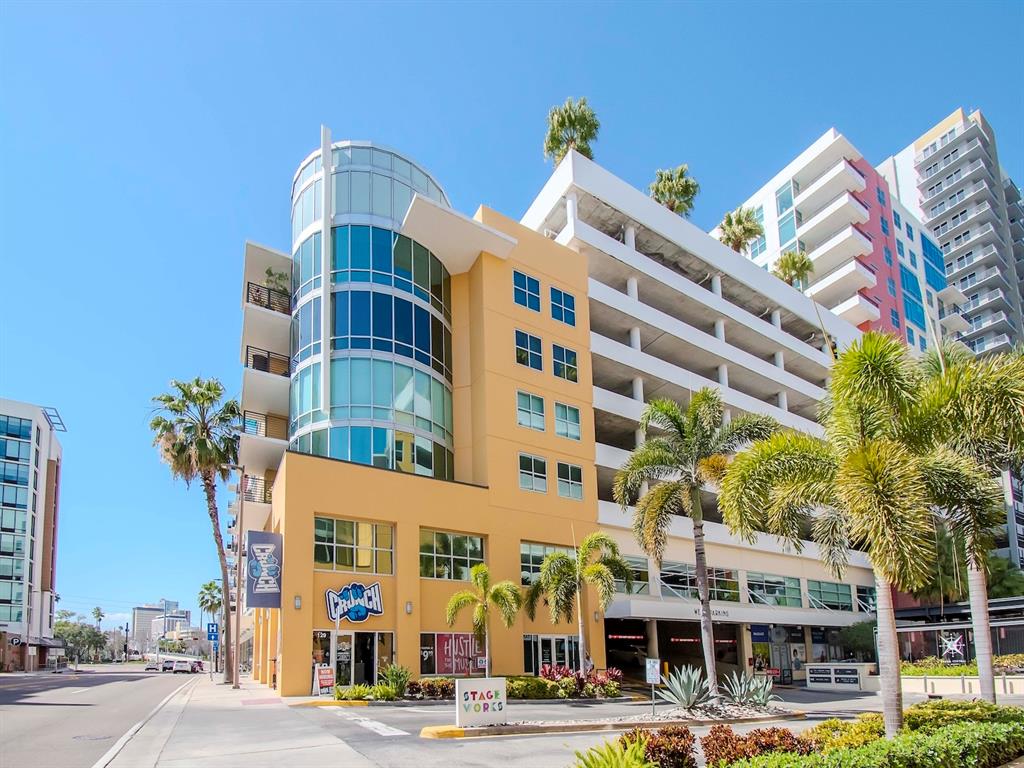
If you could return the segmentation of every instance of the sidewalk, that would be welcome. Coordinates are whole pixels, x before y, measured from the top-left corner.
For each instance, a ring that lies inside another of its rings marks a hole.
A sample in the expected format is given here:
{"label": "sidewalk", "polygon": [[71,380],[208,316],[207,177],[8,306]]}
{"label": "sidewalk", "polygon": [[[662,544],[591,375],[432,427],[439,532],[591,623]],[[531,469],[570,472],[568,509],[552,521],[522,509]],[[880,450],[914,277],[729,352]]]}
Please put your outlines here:
{"label": "sidewalk", "polygon": [[349,768],[373,768],[374,764],[323,729],[311,724],[289,708],[269,689],[244,679],[240,690],[235,690],[203,675],[194,677],[140,728],[108,765],[112,768],[190,768],[194,766],[259,768],[279,765],[310,766],[334,765]]}

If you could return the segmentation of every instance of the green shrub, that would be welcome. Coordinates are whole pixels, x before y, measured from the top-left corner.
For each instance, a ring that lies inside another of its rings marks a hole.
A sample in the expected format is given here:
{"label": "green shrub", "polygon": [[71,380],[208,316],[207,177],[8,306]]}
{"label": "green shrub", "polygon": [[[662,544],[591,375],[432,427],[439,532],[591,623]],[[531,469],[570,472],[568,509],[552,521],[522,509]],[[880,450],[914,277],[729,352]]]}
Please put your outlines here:
{"label": "green shrub", "polygon": [[601,746],[593,747],[585,752],[575,751],[576,759],[575,768],[659,768],[658,765],[648,760],[645,755],[645,744],[643,740],[638,740],[625,747],[618,741],[606,741]]}
{"label": "green shrub", "polygon": [[601,688],[603,696],[610,698],[614,698],[621,695],[621,688],[619,683],[609,679]]}
{"label": "green shrub", "polygon": [[681,726],[666,726],[656,731],[640,728],[633,729],[620,736],[620,744],[625,747],[637,741],[645,741],[645,758],[662,768],[697,768],[695,753],[696,738],[688,728]]}
{"label": "green shrub", "polygon": [[981,722],[1024,723],[1024,708],[1011,706],[999,706],[983,700],[962,701],[942,700],[931,700],[914,705],[906,711],[904,721],[906,728],[913,730],[929,730],[965,721]]}
{"label": "green shrub", "polygon": [[993,666],[997,669],[1004,669],[1008,671],[1024,669],[1024,654],[1005,654],[994,657]]}
{"label": "green shrub", "polygon": [[877,740],[884,735],[884,725],[882,715],[875,713],[861,714],[855,721],[844,721],[834,718],[823,721],[801,734],[799,738],[806,745],[807,751],[827,752],[839,749],[856,748]]}
{"label": "green shrub", "polygon": [[336,700],[364,700],[372,694],[372,687],[361,684],[357,684],[350,687],[343,688],[340,686],[336,687],[335,694]]}
{"label": "green shrub", "polygon": [[385,683],[381,683],[372,687],[371,692],[372,698],[377,701],[394,701],[397,697],[397,693],[393,687]]}
{"label": "green shrub", "polygon": [[393,689],[397,697],[400,698],[405,697],[411,677],[411,672],[407,667],[395,664],[387,664],[381,671],[382,680]]}
{"label": "green shrub", "polygon": [[932,656],[923,658],[917,661],[911,662],[901,661],[901,674],[909,676],[947,676],[978,675],[977,665],[974,661],[967,664],[953,665],[947,663],[937,657]]}
{"label": "green shrub", "polygon": [[553,699],[559,697],[559,685],[553,681],[538,677],[528,676],[518,676],[507,678],[507,695],[509,699]]}
{"label": "green shrub", "polygon": [[575,698],[579,695],[580,691],[578,687],[578,682],[575,677],[570,676],[563,678],[556,683],[557,689],[557,696],[560,698]]}
{"label": "green shrub", "polygon": [[778,753],[746,758],[732,763],[731,768],[964,768],[996,768],[1024,754],[1024,723],[969,722],[946,726],[932,731],[907,731],[892,739],[879,739],[860,747],[848,749],[837,749],[826,753],[818,752],[803,756],[795,753]]}

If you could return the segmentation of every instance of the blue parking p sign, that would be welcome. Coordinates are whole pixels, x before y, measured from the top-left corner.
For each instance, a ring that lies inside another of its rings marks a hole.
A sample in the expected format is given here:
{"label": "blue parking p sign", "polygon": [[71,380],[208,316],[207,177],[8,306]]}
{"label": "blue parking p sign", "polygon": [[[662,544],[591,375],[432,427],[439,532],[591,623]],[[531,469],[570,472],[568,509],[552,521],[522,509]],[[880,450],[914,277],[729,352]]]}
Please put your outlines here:
{"label": "blue parking p sign", "polygon": [[208,640],[215,641],[218,639],[219,633],[219,628],[217,623],[208,623],[207,628]]}

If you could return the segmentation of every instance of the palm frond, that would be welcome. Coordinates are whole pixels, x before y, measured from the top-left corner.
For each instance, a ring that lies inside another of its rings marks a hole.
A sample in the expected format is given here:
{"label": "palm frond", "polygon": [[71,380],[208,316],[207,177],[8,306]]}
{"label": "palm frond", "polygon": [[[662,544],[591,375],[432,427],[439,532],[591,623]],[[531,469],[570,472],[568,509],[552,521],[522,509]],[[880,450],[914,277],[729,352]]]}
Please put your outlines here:
{"label": "palm frond", "polygon": [[679,481],[666,481],[656,485],[640,498],[635,506],[633,520],[633,532],[636,539],[646,553],[660,561],[662,557],[667,543],[669,526],[673,515],[689,515],[690,509],[689,486]]}

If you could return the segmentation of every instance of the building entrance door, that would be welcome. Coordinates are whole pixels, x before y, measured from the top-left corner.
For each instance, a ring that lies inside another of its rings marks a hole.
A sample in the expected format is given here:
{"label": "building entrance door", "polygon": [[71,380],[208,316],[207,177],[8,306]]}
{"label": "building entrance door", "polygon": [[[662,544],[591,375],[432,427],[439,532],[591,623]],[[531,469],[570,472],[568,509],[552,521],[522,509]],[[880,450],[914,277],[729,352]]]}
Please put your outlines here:
{"label": "building entrance door", "polygon": [[353,684],[374,685],[376,665],[375,658],[375,632],[356,632],[354,638],[354,660],[352,668]]}
{"label": "building entrance door", "polygon": [[561,666],[568,666],[574,669],[579,669],[579,645],[578,638],[574,636],[535,636],[536,649],[530,656],[529,662],[538,665],[534,668],[525,670],[529,673],[538,674],[540,666],[546,665]]}
{"label": "building entrance door", "polygon": [[352,633],[338,633],[335,637],[335,664],[336,684],[343,686],[349,686],[352,684],[353,656],[353,640]]}

